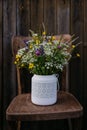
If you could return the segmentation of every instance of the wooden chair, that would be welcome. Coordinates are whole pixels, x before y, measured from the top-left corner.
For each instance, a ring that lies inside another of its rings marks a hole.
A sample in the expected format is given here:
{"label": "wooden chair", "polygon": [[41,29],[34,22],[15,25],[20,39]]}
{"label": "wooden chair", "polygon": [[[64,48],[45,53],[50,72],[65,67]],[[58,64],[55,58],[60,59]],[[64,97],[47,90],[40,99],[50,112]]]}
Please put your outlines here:
{"label": "wooden chair", "polygon": [[[30,96],[30,93],[23,93],[22,95],[22,90],[24,87],[24,85],[20,82],[22,81],[20,71],[17,67],[17,71],[18,87],[18,94],[12,101],[9,105],[6,111],[6,118],[8,122],[10,130],[15,130],[20,129],[20,125],[21,121],[36,121],[55,120],[64,119],[68,119],[69,125],[69,130],[81,130],[80,123],[81,125],[81,119],[83,112],[83,108],[76,98],[70,93],[67,91],[66,90],[66,89],[68,85],[68,78],[67,73],[67,69],[66,67],[66,71],[63,72],[62,76],[61,85],[61,89],[58,93],[58,102],[56,104],[49,106],[39,106],[32,104]],[[23,37],[15,36],[17,37],[13,37],[12,42],[12,47],[14,58],[16,54],[18,49],[24,47],[25,47],[24,39],[25,40],[29,40],[29,37]],[[70,119],[75,119],[75,128],[72,127],[71,122],[72,123]],[[65,39],[67,38],[67,35],[64,35]],[[18,126],[17,124],[18,121]],[[17,125],[14,125],[15,124]]]}

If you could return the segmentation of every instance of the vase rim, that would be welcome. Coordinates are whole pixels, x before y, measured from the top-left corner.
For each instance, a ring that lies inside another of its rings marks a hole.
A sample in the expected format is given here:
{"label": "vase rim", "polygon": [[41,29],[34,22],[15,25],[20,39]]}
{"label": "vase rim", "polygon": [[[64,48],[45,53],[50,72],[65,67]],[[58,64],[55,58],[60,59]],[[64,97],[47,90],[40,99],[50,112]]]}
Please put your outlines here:
{"label": "vase rim", "polygon": [[60,75],[57,73],[53,73],[55,74],[49,74],[47,75],[43,74],[45,75],[41,74],[43,75],[37,74],[32,74],[34,75],[43,76],[47,76],[56,75]]}
{"label": "vase rim", "polygon": [[56,74],[44,75],[33,74],[35,75],[33,76],[45,77],[51,76],[49,77],[53,76],[56,76]]}

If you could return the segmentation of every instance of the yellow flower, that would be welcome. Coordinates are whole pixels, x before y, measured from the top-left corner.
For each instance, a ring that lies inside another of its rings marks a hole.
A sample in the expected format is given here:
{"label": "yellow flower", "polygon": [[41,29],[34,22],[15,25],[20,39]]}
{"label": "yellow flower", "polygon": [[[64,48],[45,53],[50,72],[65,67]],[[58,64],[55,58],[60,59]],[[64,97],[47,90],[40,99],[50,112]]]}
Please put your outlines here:
{"label": "yellow flower", "polygon": [[28,46],[31,48],[29,49],[32,49],[32,45]]}
{"label": "yellow flower", "polygon": [[52,40],[55,40],[57,38],[54,36],[52,36]]}
{"label": "yellow flower", "polygon": [[36,41],[37,46],[40,42],[40,40],[36,40]]}
{"label": "yellow flower", "polygon": [[24,67],[24,64],[21,64],[21,67]]}
{"label": "yellow flower", "polygon": [[33,63],[29,63],[29,69],[31,69],[35,66],[34,65]]}
{"label": "yellow flower", "polygon": [[16,59],[21,58],[21,55],[17,54],[16,57]]}
{"label": "yellow flower", "polygon": [[78,56],[76,57],[80,57],[80,54],[79,53],[75,54]]}
{"label": "yellow flower", "polygon": [[17,61],[15,61],[14,64],[17,64]]}
{"label": "yellow flower", "polygon": [[75,48],[75,45],[72,45],[72,48]]}
{"label": "yellow flower", "polygon": [[43,33],[42,31],[42,35],[46,35],[46,34],[45,30]]}
{"label": "yellow flower", "polygon": [[19,60],[19,58],[16,58],[17,63]]}

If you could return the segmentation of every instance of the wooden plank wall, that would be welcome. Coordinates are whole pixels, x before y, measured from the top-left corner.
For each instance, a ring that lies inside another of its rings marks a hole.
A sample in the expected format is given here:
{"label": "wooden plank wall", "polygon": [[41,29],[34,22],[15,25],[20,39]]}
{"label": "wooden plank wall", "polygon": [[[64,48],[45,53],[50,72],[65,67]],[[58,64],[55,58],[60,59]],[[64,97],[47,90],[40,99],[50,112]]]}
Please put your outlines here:
{"label": "wooden plank wall", "polygon": [[87,119],[87,0],[83,0],[85,1],[82,3],[83,8],[84,6],[83,15],[83,22],[84,20],[83,29],[83,44],[82,48],[83,52],[82,50],[83,54],[82,60],[83,58],[82,63],[83,61],[82,66],[83,74],[82,77],[83,75],[82,80],[82,88],[81,86],[82,90],[82,98],[83,96],[82,101],[84,108],[84,116],[83,125],[84,125],[83,129],[86,129],[87,124],[86,126],[87,122],[86,123]]}
{"label": "wooden plank wall", "polygon": [[[2,126],[0,124],[0,129],[2,129],[1,127],[5,130],[6,130],[7,127],[5,117],[5,111],[8,105],[12,99],[16,94],[16,89],[17,91],[16,84],[16,76],[15,67],[13,64],[12,54],[11,45],[11,40],[12,36],[16,35],[20,35],[27,36],[29,32],[29,29],[35,30],[39,29],[42,23],[43,21],[49,34],[51,33],[55,34],[59,34],[66,33],[74,34],[79,37],[79,38],[78,42],[82,40],[82,44],[76,50],[80,52],[81,56],[80,58],[75,58],[71,60],[69,69],[70,71],[69,76],[69,80],[70,90],[78,99],[83,105],[84,107],[84,114],[85,112],[83,119],[83,129],[86,130],[87,116],[86,118],[87,112],[87,79],[86,81],[87,73],[87,69],[86,65],[87,61],[87,14],[86,10],[87,8],[87,0],[25,0],[0,0],[0,99],[2,99],[0,102],[0,112],[2,104],[3,106],[2,114],[1,112],[0,115],[3,114],[3,124]],[[41,128],[42,123],[36,123],[38,127],[34,126],[36,128],[32,128],[32,130],[37,128],[37,129]],[[51,122],[55,125],[51,126],[56,129],[57,125],[57,123]],[[47,129],[46,123],[44,126],[43,124],[43,129]],[[65,125],[66,121],[65,123],[64,121],[65,130],[68,128]],[[62,130],[64,127],[59,129]],[[3,63],[3,67],[2,69],[2,65]],[[50,124],[50,122],[47,123]],[[3,75],[3,80],[2,78]],[[1,121],[1,116],[0,119]]]}
{"label": "wooden plank wall", "polygon": [[3,118],[2,109],[2,88],[3,90],[2,85],[2,1],[0,1],[0,129],[2,129],[2,116]]}
{"label": "wooden plank wall", "polygon": [[12,99],[16,94],[16,83],[15,70],[12,59],[11,41],[11,37],[14,35],[16,35],[16,1],[8,0],[4,0],[3,3],[3,87],[2,85],[3,89],[3,126],[4,128],[2,129],[6,129],[5,126],[6,126],[5,113],[7,106]]}
{"label": "wooden plank wall", "polygon": [[85,0],[80,0],[74,1],[76,0],[71,0],[71,17],[70,30],[71,34],[76,34],[74,35],[79,36],[79,38],[78,42],[82,42],[78,48],[77,47],[77,51],[79,51],[81,56],[80,57],[79,59],[77,58],[71,60],[70,67],[70,90],[77,98],[82,104],[84,108],[83,122],[83,126],[82,130],[84,129],[86,130],[87,118],[87,101],[86,103],[87,97],[87,77],[86,79],[87,75],[87,14],[86,10],[87,6],[87,1]]}
{"label": "wooden plank wall", "polygon": [[[81,43],[77,50],[80,52],[81,56],[78,60],[78,58],[72,59],[71,63],[70,64],[70,90],[77,98],[81,102],[82,99],[83,101],[82,97],[83,87],[82,83],[83,83],[82,79],[83,81],[82,75],[83,77],[83,64],[82,66],[83,62],[83,48],[82,50],[83,44],[83,34],[84,36],[83,31],[83,23],[84,25],[83,21],[84,23],[83,19],[84,15],[83,14],[84,7],[83,5],[83,1],[79,0],[81,1],[76,1],[76,2],[73,0],[71,2],[71,23],[70,30],[71,28],[71,33],[77,35],[75,36],[79,36],[79,38],[78,42],[81,41],[82,41],[82,45]],[[73,82],[72,80],[73,78]]]}

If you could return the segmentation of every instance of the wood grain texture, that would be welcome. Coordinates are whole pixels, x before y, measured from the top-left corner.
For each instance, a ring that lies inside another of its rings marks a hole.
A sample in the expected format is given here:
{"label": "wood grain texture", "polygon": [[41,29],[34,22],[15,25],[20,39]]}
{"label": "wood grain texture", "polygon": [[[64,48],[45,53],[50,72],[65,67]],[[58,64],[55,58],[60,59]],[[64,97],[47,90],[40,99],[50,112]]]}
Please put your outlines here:
{"label": "wood grain texture", "polygon": [[[84,67],[83,65],[84,73],[84,85],[87,86],[87,77],[86,79],[87,75],[86,77],[87,71],[87,57],[86,59],[87,55],[87,34],[86,36],[87,32],[87,10],[86,12],[87,6],[87,1],[85,0],[84,1],[84,5],[83,3],[84,7],[84,40],[83,45],[84,43],[83,50],[84,48],[83,52],[84,60],[83,58],[84,62]],[[84,102],[85,104],[87,97],[87,93],[86,95],[87,91],[87,89],[85,86],[84,88],[84,93],[83,91],[84,95]],[[87,106],[84,108],[87,109]],[[86,112],[87,114],[87,111]]]}
{"label": "wood grain texture", "polygon": [[57,0],[56,4],[57,8],[57,14],[56,18],[57,22],[57,33],[60,34],[65,34],[63,33],[67,34],[65,33],[70,33],[70,27],[69,29],[70,25],[70,2],[71,1],[67,0],[65,2],[62,0]]}
{"label": "wood grain texture", "polygon": [[51,35],[49,34],[53,35],[51,34],[56,34],[56,0],[49,0],[51,1],[47,0],[49,1],[45,0],[44,1],[44,21],[46,28],[48,34]]}
{"label": "wood grain texture", "polygon": [[[6,24],[3,24],[3,58],[4,62],[3,67],[3,78],[4,82],[3,80],[4,84],[3,83],[4,87],[4,99],[5,101],[8,94],[9,97],[9,101],[11,98],[10,96],[9,93],[11,94],[15,95],[15,91],[16,91],[15,87],[15,83],[13,79],[13,76],[14,78],[15,79],[14,75],[15,77],[15,70],[13,66],[12,55],[11,40],[12,35],[16,35],[16,13],[15,15],[16,11],[16,3],[11,1],[12,0],[7,1],[4,1],[3,4],[3,11],[4,15],[3,18],[3,22]],[[10,91],[7,94],[8,87]],[[12,89],[10,85],[12,85],[13,88]],[[9,5],[9,4],[11,4],[10,8]],[[12,77],[12,81],[11,79]]]}
{"label": "wood grain texture", "polygon": [[72,118],[79,117],[81,116],[83,112],[82,113],[83,108],[82,107],[76,99],[71,94],[61,91],[58,94],[58,99],[56,104],[49,106],[39,106],[35,105],[31,102],[31,98],[30,94],[23,94],[16,97],[14,99],[11,103],[11,104],[8,108],[6,114],[6,119],[9,120],[20,120],[24,121],[35,120],[46,120],[61,119]]}
{"label": "wood grain texture", "polygon": [[2,66],[3,68],[2,63],[3,65],[2,61],[3,63],[2,58],[2,0],[0,2],[0,103],[1,101],[0,106],[0,117],[1,115],[0,122],[0,129],[2,129],[2,125],[3,121],[2,122],[3,116],[2,111],[2,107],[3,101],[2,103],[3,100],[2,95],[3,91],[2,82]]}
{"label": "wood grain texture", "polygon": [[[43,4],[43,0],[32,0],[31,3],[31,29],[35,31],[39,31],[39,28],[40,30],[43,22],[43,9],[44,11]],[[37,5],[37,3],[38,3],[38,4]]]}
{"label": "wood grain texture", "polygon": [[86,127],[87,121],[86,123],[87,117],[87,104],[86,106],[87,99],[87,88],[85,87],[84,86],[87,86],[87,75],[86,77],[87,71],[87,57],[86,59],[87,55],[87,47],[85,47],[84,50],[83,54],[84,56],[84,64],[83,68],[84,74],[84,83],[83,81],[84,85],[83,88],[82,92],[84,93],[82,97],[83,107],[84,105],[84,111],[85,111],[83,125],[83,129],[87,128]]}
{"label": "wood grain texture", "polygon": [[84,7],[84,46],[86,46],[87,48],[87,34],[86,36],[87,32],[87,15],[86,11],[87,7],[87,1],[85,0],[84,1],[83,5]]}
{"label": "wood grain texture", "polygon": [[11,37],[14,35],[16,35],[16,1],[8,0],[7,1],[3,1],[3,129],[6,129],[5,111],[9,103],[16,94],[16,84],[15,80],[16,80],[15,70],[12,59],[12,55],[11,42]]}
{"label": "wood grain texture", "polygon": [[[86,127],[87,121],[86,123],[87,117],[86,110],[87,108],[85,102],[86,104],[87,96],[87,91],[86,87],[87,85],[86,81],[87,79],[84,77],[87,77],[86,75],[87,69],[86,70],[87,66],[86,68],[87,60],[86,61],[87,57],[87,48],[85,47],[86,41],[87,43],[86,36],[86,28],[87,30],[86,21],[86,14],[87,16],[86,9],[87,4],[86,0],[81,0],[77,1],[71,1],[71,33],[77,35],[75,36],[79,36],[79,40],[77,42],[83,41],[82,42],[78,48],[77,47],[77,52],[79,52],[81,56],[80,57],[79,59],[77,58],[73,60],[73,58],[70,64],[70,90],[77,98],[83,105],[84,109],[84,113],[85,113],[83,117],[82,125],[82,129],[86,129]],[[76,76],[75,74],[76,71]]]}
{"label": "wood grain texture", "polygon": [[[84,1],[80,0],[81,1],[71,1],[71,34],[75,34],[75,36],[79,36],[79,39],[75,42],[73,43],[75,44],[81,41],[83,42],[76,48],[76,49],[74,53],[75,56],[78,51],[81,55],[81,57],[79,58],[72,58],[71,62],[70,63],[70,92],[71,90],[73,94],[81,101],[82,99],[83,83],[84,82],[83,79],[83,68],[84,60],[83,53],[84,49],[83,51],[84,37],[83,29],[84,25]],[[76,74],[75,76],[75,71],[76,72],[79,72],[77,73]],[[72,87],[73,86],[75,87]]]}
{"label": "wood grain texture", "polygon": [[30,19],[31,9],[30,4],[30,0],[25,0],[27,1],[21,0],[17,0],[17,34],[19,35],[28,36],[30,27]]}
{"label": "wood grain texture", "polygon": [[83,129],[86,129],[87,120],[86,122],[87,118],[87,103],[86,105],[87,99],[87,86],[86,88],[87,84],[87,77],[86,79],[87,75],[87,34],[86,36],[87,32],[87,10],[86,12],[87,8],[87,1],[85,0],[82,2],[83,11],[83,15],[82,13],[83,17],[82,16],[83,20],[83,43],[81,51],[82,49],[82,65],[81,63],[82,67],[82,73],[81,73],[83,77],[82,80],[83,78],[82,82],[82,86],[84,83],[84,86],[82,88],[82,94],[83,92],[82,96],[82,100],[84,108],[85,114],[84,114]]}

